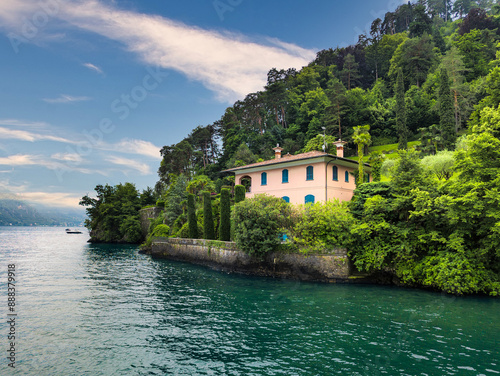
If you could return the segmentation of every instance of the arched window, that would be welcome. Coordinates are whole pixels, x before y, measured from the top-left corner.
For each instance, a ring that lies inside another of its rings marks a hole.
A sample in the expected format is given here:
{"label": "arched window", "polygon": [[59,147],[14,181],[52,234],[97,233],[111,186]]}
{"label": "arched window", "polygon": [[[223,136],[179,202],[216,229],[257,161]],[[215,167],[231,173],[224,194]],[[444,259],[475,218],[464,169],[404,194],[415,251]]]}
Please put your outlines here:
{"label": "arched window", "polygon": [[313,195],[309,195],[305,196],[305,204],[311,203],[314,204],[315,200],[315,196]]}
{"label": "arched window", "polygon": [[314,180],[314,170],[313,166],[308,166],[306,169],[306,180]]}
{"label": "arched window", "polygon": [[265,172],[261,173],[261,185],[267,185],[267,174],[268,173]]}
{"label": "arched window", "polygon": [[288,183],[289,179],[288,181],[289,175],[289,171],[287,169],[283,169],[285,170],[282,170],[282,183]]}
{"label": "arched window", "polygon": [[345,182],[349,182],[349,172],[347,171],[345,171]]}
{"label": "arched window", "polygon": [[370,181],[370,175],[368,172],[366,175],[366,182],[369,183]]}
{"label": "arched window", "polygon": [[287,196],[283,196],[282,198],[285,202],[290,203],[290,198]]}
{"label": "arched window", "polygon": [[337,181],[338,181],[338,168],[337,166],[333,166],[332,169],[332,180]]}

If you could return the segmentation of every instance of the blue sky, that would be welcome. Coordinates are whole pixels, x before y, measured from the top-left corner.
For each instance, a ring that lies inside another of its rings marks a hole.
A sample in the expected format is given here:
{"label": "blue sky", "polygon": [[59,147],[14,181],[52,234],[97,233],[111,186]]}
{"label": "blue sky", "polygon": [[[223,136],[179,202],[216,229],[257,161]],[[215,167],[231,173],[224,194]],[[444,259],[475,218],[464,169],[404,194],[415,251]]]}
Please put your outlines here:
{"label": "blue sky", "polygon": [[312,61],[319,50],[354,43],[361,32],[369,29],[371,21],[396,8],[402,1],[265,0],[192,0],[188,1],[128,0],[1,0],[0,8],[0,193],[14,194],[23,199],[51,205],[76,207],[81,196],[92,192],[97,184],[115,184],[132,181],[140,189],[155,185],[160,159],[159,148],[181,141],[196,126],[209,124],[219,119],[228,105],[265,86],[267,71],[272,68],[300,68]]}

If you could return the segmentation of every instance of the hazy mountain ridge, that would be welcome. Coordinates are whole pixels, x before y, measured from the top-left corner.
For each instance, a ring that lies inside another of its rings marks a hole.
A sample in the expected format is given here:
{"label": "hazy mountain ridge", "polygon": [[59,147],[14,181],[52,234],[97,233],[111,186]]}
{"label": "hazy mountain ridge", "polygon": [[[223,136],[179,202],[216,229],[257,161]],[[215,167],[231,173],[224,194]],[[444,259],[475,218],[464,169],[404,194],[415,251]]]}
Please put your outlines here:
{"label": "hazy mountain ridge", "polygon": [[72,226],[81,225],[85,217],[85,213],[72,209],[51,208],[40,205],[32,205],[20,200],[8,198],[0,199],[0,226]]}

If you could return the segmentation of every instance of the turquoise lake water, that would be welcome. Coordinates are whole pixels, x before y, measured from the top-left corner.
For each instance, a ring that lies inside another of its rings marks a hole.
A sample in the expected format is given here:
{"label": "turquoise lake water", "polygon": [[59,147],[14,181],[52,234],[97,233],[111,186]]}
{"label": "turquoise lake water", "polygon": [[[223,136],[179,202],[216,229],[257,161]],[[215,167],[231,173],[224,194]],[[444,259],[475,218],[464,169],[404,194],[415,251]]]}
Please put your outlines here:
{"label": "turquoise lake water", "polygon": [[[382,286],[321,284],[262,278],[226,273],[184,263],[152,259],[129,246],[87,244],[88,235],[66,235],[63,228],[42,228],[0,227],[0,348],[3,354],[0,360],[0,375],[301,375],[500,375],[500,299],[481,297],[460,298],[431,292]],[[8,264],[16,264],[16,369],[8,368],[7,273]]]}

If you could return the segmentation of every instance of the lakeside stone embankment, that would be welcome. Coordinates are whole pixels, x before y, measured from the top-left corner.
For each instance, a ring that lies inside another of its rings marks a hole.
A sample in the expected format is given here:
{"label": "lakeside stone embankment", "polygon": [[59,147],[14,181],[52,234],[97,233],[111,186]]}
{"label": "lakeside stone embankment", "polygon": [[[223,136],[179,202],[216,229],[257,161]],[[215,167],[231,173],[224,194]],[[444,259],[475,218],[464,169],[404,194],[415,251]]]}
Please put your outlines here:
{"label": "lakeside stone embankment", "polygon": [[270,253],[262,259],[251,256],[237,249],[235,243],[209,240],[170,238],[155,238],[152,244],[151,253],[152,257],[185,261],[227,271],[263,276],[295,279],[304,281],[337,282],[350,282],[352,268],[345,249],[337,249],[326,255],[306,255],[294,253]]}

